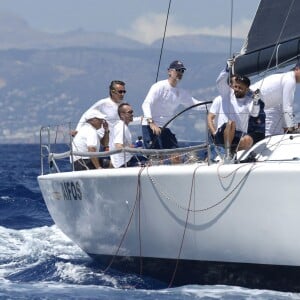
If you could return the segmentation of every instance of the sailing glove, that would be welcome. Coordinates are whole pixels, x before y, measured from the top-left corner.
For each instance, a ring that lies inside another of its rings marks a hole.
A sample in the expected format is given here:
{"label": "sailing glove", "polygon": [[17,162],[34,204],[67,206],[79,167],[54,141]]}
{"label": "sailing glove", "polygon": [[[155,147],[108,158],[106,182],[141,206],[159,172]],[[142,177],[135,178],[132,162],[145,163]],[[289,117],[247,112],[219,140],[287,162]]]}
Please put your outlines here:
{"label": "sailing glove", "polygon": [[258,105],[258,101],[261,99],[261,94],[259,89],[256,89],[258,90],[254,91],[252,96],[254,105]]}
{"label": "sailing glove", "polygon": [[227,60],[226,71],[229,72],[229,71],[232,67],[234,63],[234,59],[232,58],[231,58]]}

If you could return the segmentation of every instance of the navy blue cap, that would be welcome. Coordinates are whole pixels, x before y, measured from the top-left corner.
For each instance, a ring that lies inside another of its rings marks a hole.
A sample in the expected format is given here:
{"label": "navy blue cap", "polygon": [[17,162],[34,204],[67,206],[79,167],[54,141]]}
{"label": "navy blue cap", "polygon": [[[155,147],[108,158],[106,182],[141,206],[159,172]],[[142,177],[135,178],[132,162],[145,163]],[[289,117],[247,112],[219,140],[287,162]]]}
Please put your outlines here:
{"label": "navy blue cap", "polygon": [[174,61],[170,64],[169,69],[181,70],[180,69],[186,70],[186,69],[183,64],[183,63],[177,60],[175,61]]}

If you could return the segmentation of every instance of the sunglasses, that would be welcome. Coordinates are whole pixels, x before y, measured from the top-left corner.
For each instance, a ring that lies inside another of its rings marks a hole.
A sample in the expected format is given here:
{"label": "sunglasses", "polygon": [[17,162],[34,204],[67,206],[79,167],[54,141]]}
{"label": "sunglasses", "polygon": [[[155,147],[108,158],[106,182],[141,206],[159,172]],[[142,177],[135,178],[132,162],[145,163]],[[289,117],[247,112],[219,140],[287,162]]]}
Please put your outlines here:
{"label": "sunglasses", "polygon": [[131,111],[127,111],[124,113],[133,114],[133,110],[129,110]]}
{"label": "sunglasses", "polygon": [[121,94],[125,94],[126,92],[126,90],[114,90],[114,92],[121,95]]}
{"label": "sunglasses", "polygon": [[185,71],[184,69],[175,69],[176,72],[183,74]]}

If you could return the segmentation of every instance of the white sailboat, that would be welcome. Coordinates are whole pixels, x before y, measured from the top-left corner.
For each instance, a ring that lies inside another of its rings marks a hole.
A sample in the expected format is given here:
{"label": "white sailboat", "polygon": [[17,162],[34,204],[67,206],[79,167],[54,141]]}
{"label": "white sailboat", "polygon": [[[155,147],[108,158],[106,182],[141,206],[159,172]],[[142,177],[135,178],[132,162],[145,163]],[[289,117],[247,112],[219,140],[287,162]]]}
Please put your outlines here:
{"label": "white sailboat", "polygon": [[[42,174],[37,178],[45,201],[52,218],[60,229],[87,253],[108,267],[117,268],[127,272],[136,272],[155,277],[171,285],[176,285],[197,283],[204,284],[231,284],[252,287],[300,291],[300,189],[299,185],[300,169],[300,134],[287,134],[269,137],[253,146],[250,150],[241,155],[238,162],[226,163],[199,160],[177,165],[157,165],[155,162],[144,167],[80,171],[59,171],[59,158],[68,157],[71,150],[60,154],[52,151],[51,132],[48,126],[41,131],[50,139],[45,144],[41,137]],[[236,68],[239,73],[252,74],[266,70],[266,62],[261,62],[262,66],[248,56],[261,57],[256,51],[267,51],[266,61],[271,61],[273,65],[289,64],[298,58],[300,31],[298,19],[300,8],[300,1],[284,0],[276,1],[262,0],[248,37],[247,48],[236,60]],[[285,32],[290,32],[285,26],[297,27],[298,36],[291,39],[289,33],[280,39],[274,36],[273,43],[264,44],[262,49],[251,49],[251,34],[257,26],[262,33],[270,27],[255,23],[262,20],[266,21],[265,12],[279,10],[284,22],[277,26]],[[206,147],[209,155],[211,145],[204,143],[204,145],[176,149],[176,153],[194,153]],[[284,54],[273,59],[272,52],[268,47],[279,49],[285,48]],[[137,149],[141,153],[159,155],[160,151]],[[297,42],[298,47],[295,54],[291,46],[281,46],[286,44],[293,45]],[[45,157],[49,161],[49,172],[45,172]],[[295,24],[289,21],[294,17]],[[131,148],[123,151],[136,151]],[[285,22],[287,14],[289,22]]]}

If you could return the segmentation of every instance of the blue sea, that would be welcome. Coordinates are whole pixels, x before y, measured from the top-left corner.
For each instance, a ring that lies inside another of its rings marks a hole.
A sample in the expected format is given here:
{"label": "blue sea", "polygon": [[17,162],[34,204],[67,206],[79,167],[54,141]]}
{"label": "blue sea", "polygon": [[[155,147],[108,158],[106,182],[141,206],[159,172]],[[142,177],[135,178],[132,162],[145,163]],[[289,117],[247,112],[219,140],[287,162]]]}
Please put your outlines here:
{"label": "blue sea", "polygon": [[125,274],[112,270],[105,274],[101,271],[106,266],[99,266],[94,262],[75,244],[62,233],[53,222],[44,203],[37,181],[37,177],[40,173],[39,145],[25,145],[0,145],[0,270],[0,299],[107,299],[111,300],[126,299],[154,300],[159,299],[171,300],[216,299],[300,299],[300,294],[265,290],[246,289],[241,287],[213,285],[214,286],[190,285],[173,288],[164,288],[164,284],[149,278],[145,278],[132,274]]}

